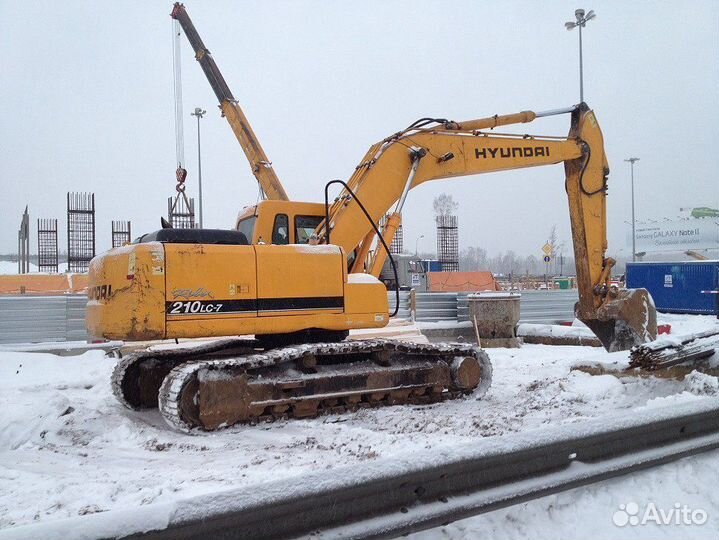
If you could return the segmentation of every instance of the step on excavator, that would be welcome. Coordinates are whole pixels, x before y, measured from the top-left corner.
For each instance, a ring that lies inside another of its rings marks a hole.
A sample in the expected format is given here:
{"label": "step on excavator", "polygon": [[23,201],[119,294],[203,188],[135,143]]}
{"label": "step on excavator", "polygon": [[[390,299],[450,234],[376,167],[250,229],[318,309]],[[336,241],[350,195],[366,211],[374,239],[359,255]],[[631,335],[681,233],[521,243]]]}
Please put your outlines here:
{"label": "step on excavator", "polygon": [[[614,260],[606,256],[606,204],[608,167],[600,128],[594,113],[586,104],[540,113],[528,111],[461,122],[425,117],[371,146],[347,182],[335,180],[325,186],[325,203],[291,201],[238,104],[186,12],[178,2],[171,15],[179,21],[266,198],[240,212],[234,230],[164,228],[97,256],[90,264],[87,318],[88,333],[95,338],[139,341],[190,338],[224,338],[198,344],[186,342],[176,348],[139,350],[119,360],[113,374],[113,391],[120,402],[132,409],[159,407],[168,424],[180,430],[208,430],[281,418],[301,418],[385,405],[434,403],[468,394],[480,397],[491,384],[491,364],[483,350],[464,344],[419,344],[377,340],[346,341],[350,329],[384,328],[389,321],[387,289],[377,278],[388,255],[409,191],[427,181],[564,163],[579,293],[575,315],[593,330],[608,350],[623,350],[656,338],[656,312],[647,290],[620,290],[609,283]],[[571,120],[567,137],[498,133],[501,126],[532,123],[536,118],[567,113]],[[330,202],[328,192],[333,183],[343,186],[339,195]]]}

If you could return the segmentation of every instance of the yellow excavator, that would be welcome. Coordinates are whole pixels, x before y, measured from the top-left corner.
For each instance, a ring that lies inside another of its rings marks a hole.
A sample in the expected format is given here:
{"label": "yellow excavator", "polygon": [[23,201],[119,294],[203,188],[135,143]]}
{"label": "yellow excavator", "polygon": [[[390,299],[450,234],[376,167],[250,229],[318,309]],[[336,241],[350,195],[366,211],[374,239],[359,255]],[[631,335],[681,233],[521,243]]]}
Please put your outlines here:
{"label": "yellow excavator", "polygon": [[[115,396],[129,408],[158,407],[169,424],[181,430],[212,430],[236,424],[385,405],[430,403],[488,390],[492,367],[485,352],[469,345],[397,343],[385,340],[346,341],[349,329],[385,327],[389,320],[387,290],[377,278],[385,261],[409,191],[426,181],[545,165],[564,163],[579,292],[576,315],[593,330],[608,350],[622,350],[656,338],[656,311],[646,289],[620,290],[609,283],[614,260],[606,256],[606,204],[608,167],[601,132],[595,114],[584,104],[538,114],[530,111],[461,122],[426,117],[372,146],[347,182],[335,180],[326,185],[324,203],[290,201],[252,130],[181,4],[175,4],[172,15],[180,22],[267,199],[240,212],[234,230],[162,229],[94,258],[90,266],[87,319],[88,331],[93,337],[131,341],[223,337],[204,343],[134,352],[119,361],[112,376]],[[571,126],[566,137],[498,133],[494,129],[559,114],[570,114]],[[330,204],[328,190],[333,183],[343,185],[340,193]]]}

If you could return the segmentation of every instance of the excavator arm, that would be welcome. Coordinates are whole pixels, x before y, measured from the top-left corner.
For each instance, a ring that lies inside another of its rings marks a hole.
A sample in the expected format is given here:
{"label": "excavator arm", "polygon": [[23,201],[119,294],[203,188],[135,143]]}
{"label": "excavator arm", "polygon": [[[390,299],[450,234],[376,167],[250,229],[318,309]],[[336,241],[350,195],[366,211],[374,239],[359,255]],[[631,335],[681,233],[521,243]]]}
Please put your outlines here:
{"label": "excavator arm", "polygon": [[251,169],[267,199],[285,201],[289,199],[282,184],[273,169],[271,162],[265,153],[240,106],[232,94],[225,80],[210,53],[206,48],[184,7],[182,3],[175,3],[172,12],[171,17],[179,22],[195,53],[195,58],[200,64],[219,102],[222,114],[227,120],[250,164]]}
{"label": "excavator arm", "polygon": [[[656,337],[656,313],[649,294],[643,289],[620,291],[610,285],[610,273],[616,261],[606,257],[606,195],[608,168],[601,131],[594,113],[584,104],[571,108],[543,113],[525,112],[459,123],[442,120],[424,119],[372,146],[348,182],[349,189],[344,189],[329,209],[331,243],[342,246],[347,252],[357,251],[352,271],[378,275],[387,254],[376,244],[373,232],[367,232],[366,219],[354,198],[359,198],[376,224],[395,205],[382,234],[388,244],[400,222],[400,214],[409,190],[428,181],[477,174],[564,163],[579,293],[576,315],[594,331],[608,350],[621,350]],[[571,113],[571,127],[567,137],[532,136],[494,132],[499,126],[531,122],[540,116]],[[326,239],[326,227],[324,221],[316,232]]]}

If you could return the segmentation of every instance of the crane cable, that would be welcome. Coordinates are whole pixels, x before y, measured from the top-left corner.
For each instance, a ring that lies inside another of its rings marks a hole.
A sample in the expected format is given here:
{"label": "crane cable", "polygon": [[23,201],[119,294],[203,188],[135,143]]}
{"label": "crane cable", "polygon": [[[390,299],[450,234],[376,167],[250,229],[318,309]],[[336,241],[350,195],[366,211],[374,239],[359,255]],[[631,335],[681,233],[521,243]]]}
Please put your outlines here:
{"label": "crane cable", "polygon": [[183,110],[182,86],[181,73],[181,56],[180,39],[181,31],[178,19],[172,19],[173,67],[174,97],[175,123],[176,160],[178,168],[183,168],[184,164],[184,131],[182,110]]}

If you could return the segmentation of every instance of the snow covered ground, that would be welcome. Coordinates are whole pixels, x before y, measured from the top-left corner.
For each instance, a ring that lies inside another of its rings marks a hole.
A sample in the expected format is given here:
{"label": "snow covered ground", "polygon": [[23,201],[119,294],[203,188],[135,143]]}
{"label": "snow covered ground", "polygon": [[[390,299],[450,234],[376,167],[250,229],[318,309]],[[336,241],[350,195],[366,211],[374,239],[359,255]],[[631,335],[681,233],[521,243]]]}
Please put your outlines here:
{"label": "snow covered ground", "polygon": [[[393,407],[315,419],[227,429],[223,432],[190,436],[172,432],[156,411],[132,413],[115,402],[108,383],[115,360],[96,350],[74,357],[0,351],[0,529],[9,534],[14,526],[183,498],[368,461],[432,447],[573,422],[614,412],[661,406],[696,400],[719,399],[719,381],[696,372],[683,381],[654,378],[616,378],[610,375],[592,376],[569,368],[579,360],[603,359],[607,354],[597,348],[526,345],[519,349],[488,349],[494,368],[494,383],[488,394],[481,401],[470,396],[456,401],[422,407]],[[714,488],[719,476],[719,451],[638,474],[548,497],[467,520],[414,536],[418,538],[529,537],[578,538],[715,537],[719,526],[719,496]],[[702,526],[615,526],[611,520],[620,505],[632,502],[670,510],[676,502],[706,511],[709,520]],[[696,316],[663,316],[661,322],[670,322],[674,333],[691,333],[717,325],[717,318]]]}
{"label": "snow covered ground", "polygon": [[[719,528],[719,495],[716,490],[716,482],[719,477],[719,450],[680,460],[670,464],[561,493],[453,523],[447,526],[411,535],[410,540],[451,540],[483,538],[502,539],[539,539],[646,540],[667,539],[716,540]],[[694,514],[697,519],[695,523],[689,518],[685,524],[681,515],[668,514],[678,506],[694,512],[704,512],[706,522],[700,514]],[[665,523],[660,512],[669,519]],[[637,518],[636,524],[627,520]]]}
{"label": "snow covered ground", "polygon": [[[8,261],[2,260],[0,263],[0,275],[11,274],[18,274],[18,261]],[[37,272],[37,267],[34,263],[30,263],[30,272]]]}
{"label": "snow covered ground", "polygon": [[[6,261],[2,260],[4,261],[0,261],[0,275],[14,274],[18,273],[18,261]],[[61,262],[58,266],[58,272],[63,273],[67,271],[68,263],[66,262]],[[38,266],[31,262],[29,264],[29,271],[32,273],[38,273]]]}

